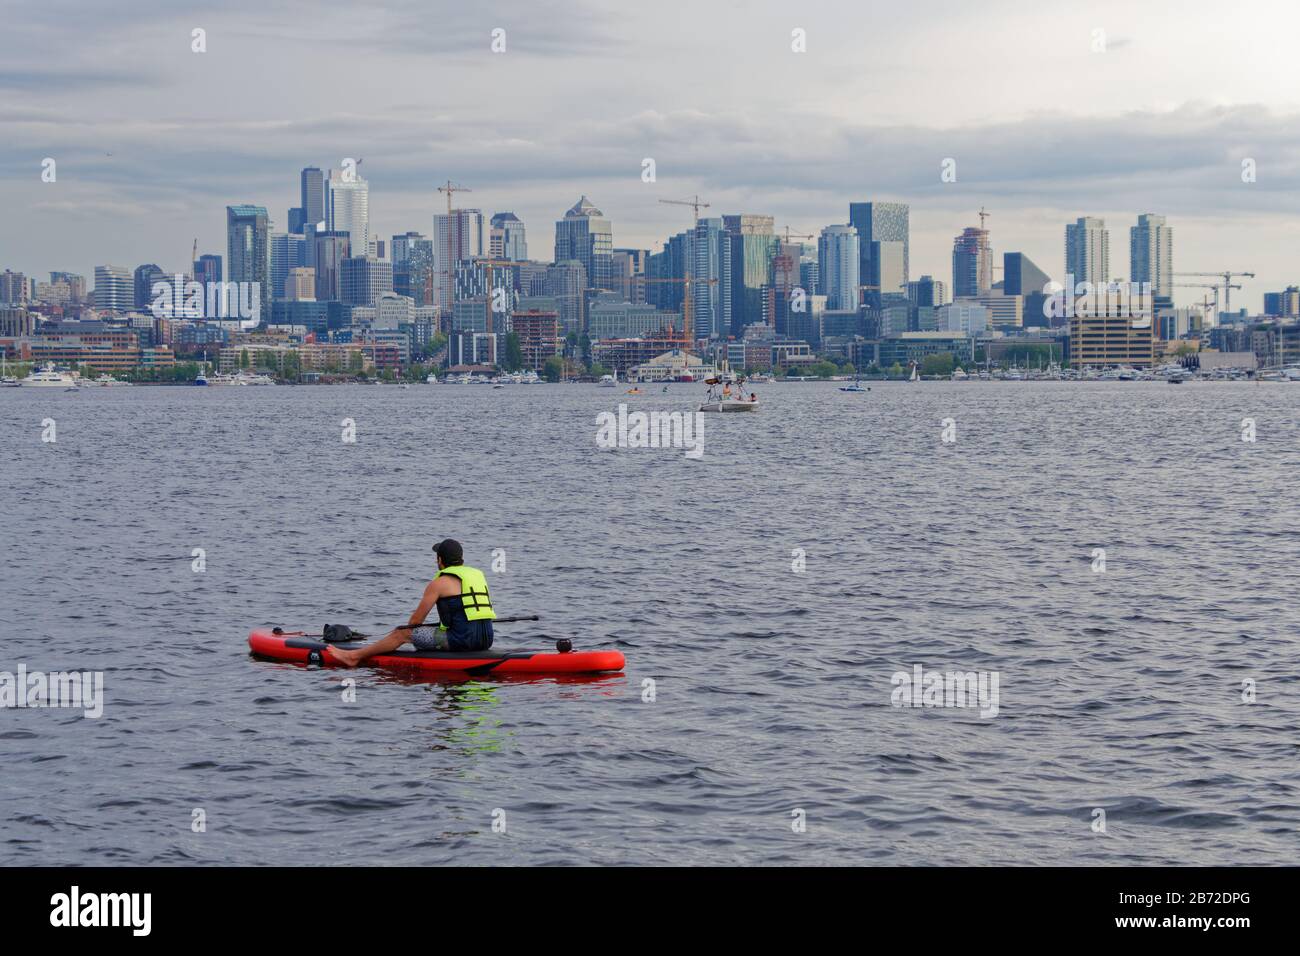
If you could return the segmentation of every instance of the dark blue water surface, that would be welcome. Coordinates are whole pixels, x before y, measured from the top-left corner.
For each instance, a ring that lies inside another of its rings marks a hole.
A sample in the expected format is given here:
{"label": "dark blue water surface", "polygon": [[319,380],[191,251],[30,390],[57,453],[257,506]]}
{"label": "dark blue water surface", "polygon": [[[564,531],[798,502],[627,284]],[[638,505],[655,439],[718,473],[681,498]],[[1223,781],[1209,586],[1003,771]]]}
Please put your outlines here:
{"label": "dark blue water surface", "polygon": [[[625,400],[644,410],[690,410],[698,386],[632,396],[592,386],[172,388],[0,391],[0,669],[104,671],[106,707],[97,721],[70,710],[0,709],[0,862],[8,864],[561,864],[1171,864],[1294,863],[1300,822],[1300,665],[1296,475],[1300,457],[1300,385],[925,382],[848,395],[827,384],[760,385],[760,413],[707,417],[701,461],[676,450],[598,449],[595,416]],[[345,623],[372,631],[405,620],[432,572],[431,542],[457,536],[488,577],[501,613],[541,613],[541,623],[500,626],[497,649],[548,648],[557,637],[627,654],[627,672],[590,681],[416,681],[366,668],[352,673],[253,660],[246,651],[252,626]],[[891,674],[914,666],[999,674],[1000,712],[891,707]],[[357,443],[340,441],[343,418],[356,420]],[[1242,419],[1255,419],[1258,441],[1241,441]],[[57,442],[41,442],[44,418],[56,421]],[[206,550],[206,571],[192,571],[192,549]],[[940,440],[945,418],[956,421],[956,442]],[[1093,549],[1106,549],[1106,572],[1094,572]]]}

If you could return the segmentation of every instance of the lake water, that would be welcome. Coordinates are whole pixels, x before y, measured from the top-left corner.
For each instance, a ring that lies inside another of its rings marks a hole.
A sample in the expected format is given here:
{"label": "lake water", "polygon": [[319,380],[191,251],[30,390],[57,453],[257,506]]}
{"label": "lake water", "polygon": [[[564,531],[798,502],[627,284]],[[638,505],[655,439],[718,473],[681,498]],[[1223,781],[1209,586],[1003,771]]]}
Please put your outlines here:
{"label": "lake water", "polygon": [[[636,396],[594,386],[170,388],[0,391],[0,671],[103,671],[104,716],[89,720],[72,710],[0,709],[0,864],[706,864],[1294,864],[1300,815],[1299,544],[1293,482],[1300,462],[1300,385],[1235,383],[879,383],[858,396],[818,383],[759,386],[758,414],[706,416],[701,460],[674,449],[599,449],[599,411],[693,409],[703,387],[678,385]],[[587,681],[438,681],[259,662],[246,653],[251,626],[344,623],[373,632],[406,619],[434,568],[429,546],[446,535],[465,542],[467,562],[486,569],[500,614],[540,613],[541,623],[500,626],[496,649],[547,649],[558,636],[627,654],[626,673]],[[893,707],[893,675],[916,667],[997,676],[997,716],[972,707]],[[344,418],[356,422],[356,443],[341,442]],[[1242,442],[1243,419],[1255,421],[1256,441]],[[55,421],[55,442],[42,441],[43,419]]]}

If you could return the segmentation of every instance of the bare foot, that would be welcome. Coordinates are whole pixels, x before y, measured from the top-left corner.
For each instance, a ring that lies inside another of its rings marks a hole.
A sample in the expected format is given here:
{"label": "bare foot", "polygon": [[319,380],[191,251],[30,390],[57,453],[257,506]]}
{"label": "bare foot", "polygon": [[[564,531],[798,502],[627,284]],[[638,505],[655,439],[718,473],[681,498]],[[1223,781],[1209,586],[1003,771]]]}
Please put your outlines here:
{"label": "bare foot", "polygon": [[331,646],[329,649],[329,654],[332,659],[346,667],[353,668],[357,667],[359,663],[359,658],[356,651],[350,651]]}

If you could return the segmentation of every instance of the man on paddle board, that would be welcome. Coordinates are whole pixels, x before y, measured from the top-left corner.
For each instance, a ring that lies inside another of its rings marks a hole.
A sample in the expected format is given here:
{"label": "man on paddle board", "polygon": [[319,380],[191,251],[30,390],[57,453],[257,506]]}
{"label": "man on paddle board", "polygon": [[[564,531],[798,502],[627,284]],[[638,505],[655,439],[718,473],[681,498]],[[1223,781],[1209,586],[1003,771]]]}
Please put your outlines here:
{"label": "man on paddle board", "polygon": [[[347,650],[331,645],[328,650],[331,657],[349,667],[355,667],[369,657],[395,650],[409,641],[419,650],[463,651],[470,652],[487,650],[493,642],[492,620],[496,618],[492,605],[485,576],[480,570],[464,565],[462,545],[455,540],[446,539],[434,545],[439,571],[426,588],[419,604],[410,617],[407,626],[395,629],[383,638],[355,650]],[[425,617],[436,608],[440,622],[438,626],[424,625]]]}

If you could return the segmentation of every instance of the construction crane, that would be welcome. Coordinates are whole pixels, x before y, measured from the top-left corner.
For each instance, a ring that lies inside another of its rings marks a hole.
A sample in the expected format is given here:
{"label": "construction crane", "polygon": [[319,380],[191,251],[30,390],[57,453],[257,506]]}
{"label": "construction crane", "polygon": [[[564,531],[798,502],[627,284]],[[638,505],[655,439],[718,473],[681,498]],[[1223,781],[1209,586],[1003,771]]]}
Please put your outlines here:
{"label": "construction crane", "polygon": [[[1239,290],[1243,287],[1239,284],[1228,284],[1224,286],[1210,283],[1174,283],[1174,288],[1198,288],[1211,290],[1213,294],[1214,310],[1210,317],[1214,320],[1209,324],[1217,324],[1221,289],[1223,290],[1226,296],[1230,289]],[[1208,295],[1203,295],[1203,307],[1207,304]],[[1208,274],[1215,277],[1219,274]],[[1174,275],[1188,275],[1176,273]],[[1223,311],[1227,311],[1226,307]]]}
{"label": "construction crane", "polygon": [[699,196],[697,195],[688,200],[666,200],[662,199],[658,200],[659,203],[664,204],[688,206],[692,207],[694,215],[693,223],[698,221],[699,217],[699,212],[701,208],[709,208],[710,204],[701,200]]}
{"label": "construction crane", "polygon": [[978,213],[980,221],[980,230],[985,232],[985,218],[991,217],[991,213],[986,212],[982,205]]}
{"label": "construction crane", "polygon": [[[437,191],[446,194],[447,200],[447,226],[448,236],[446,273],[447,277],[447,284],[446,289],[448,300],[448,308],[451,309],[454,302],[454,282],[453,263],[455,255],[452,239],[452,216],[453,194],[457,192],[468,192],[473,191],[466,187],[462,187],[448,180],[444,185],[437,187]],[[438,236],[434,235],[433,239],[435,252],[437,247]],[[442,311],[441,301],[438,302],[439,311]],[[429,282],[431,287],[431,272]],[[430,299],[432,294],[430,288]]]}
{"label": "construction crane", "polygon": [[810,239],[816,238],[816,236],[812,234],[802,234],[792,233],[790,228],[787,224],[783,229],[785,243],[789,244],[791,238]]}
{"label": "construction crane", "polygon": [[1220,272],[1176,272],[1172,274],[1177,277],[1204,277],[1222,279],[1217,285],[1224,289],[1223,309],[1225,313],[1230,311],[1230,290],[1243,288],[1239,285],[1232,285],[1233,277],[1244,277],[1255,278],[1255,272],[1237,272],[1225,270]]}

